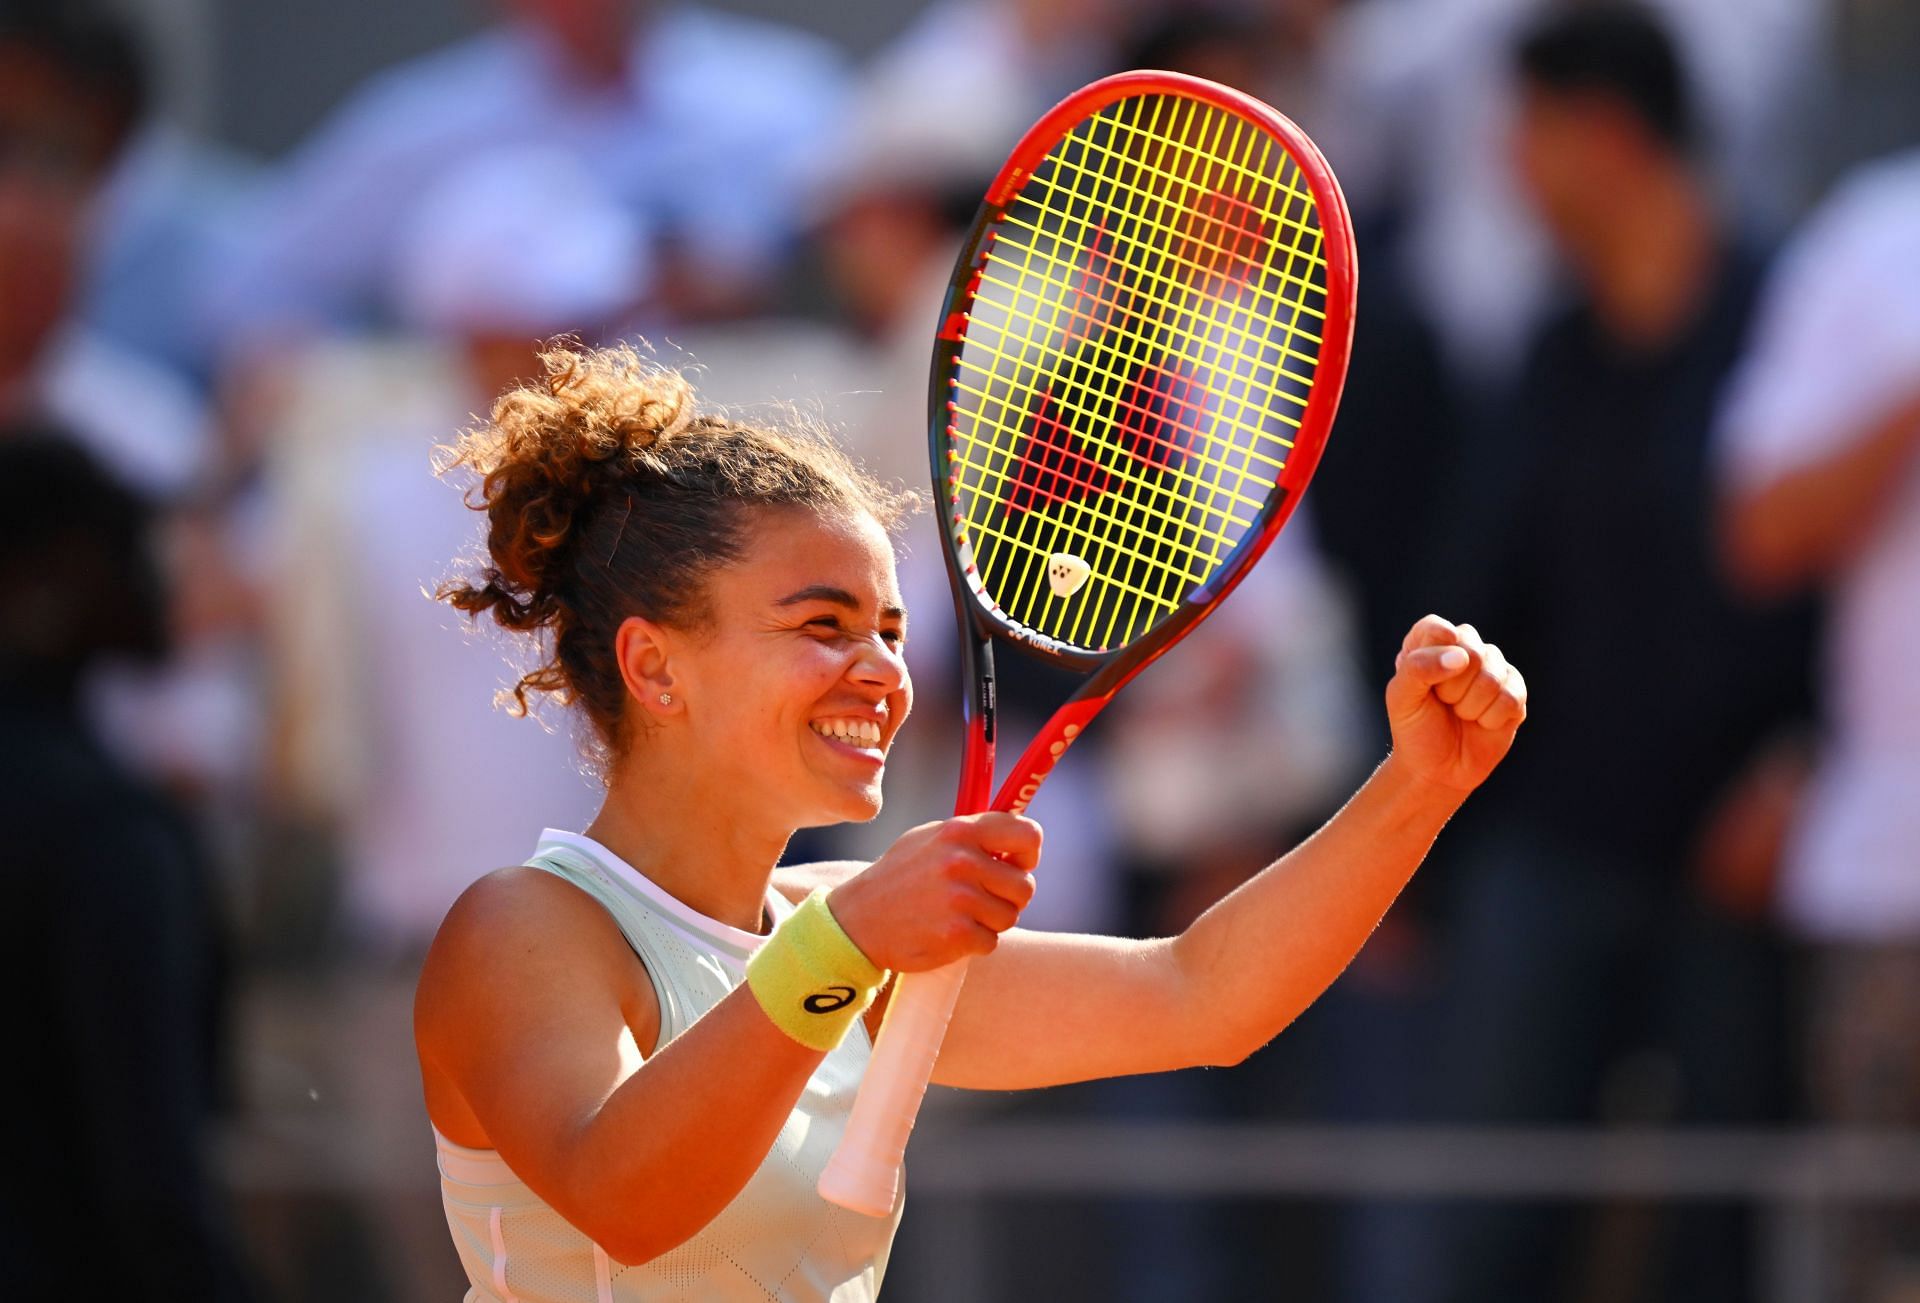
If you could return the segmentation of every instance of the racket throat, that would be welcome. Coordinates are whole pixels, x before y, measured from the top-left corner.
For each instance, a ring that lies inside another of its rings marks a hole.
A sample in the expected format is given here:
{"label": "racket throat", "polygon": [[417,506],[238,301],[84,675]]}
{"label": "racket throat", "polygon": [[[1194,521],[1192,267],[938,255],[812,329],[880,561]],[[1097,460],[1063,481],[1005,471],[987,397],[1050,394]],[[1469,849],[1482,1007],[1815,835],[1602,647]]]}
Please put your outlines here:
{"label": "racket throat", "polygon": [[976,724],[982,741],[991,749],[996,740],[997,700],[997,685],[992,642],[986,639],[974,638],[973,643],[970,670],[974,688],[969,724]]}
{"label": "racket throat", "polygon": [[1062,706],[1044,731],[1037,736],[1017,761],[996,796],[993,808],[1018,814],[1024,813],[1055,766],[1113,695],[1112,690],[1077,697]]}
{"label": "racket throat", "polygon": [[964,741],[955,811],[959,815],[978,813],[988,808],[993,792],[997,707],[997,692],[992,643],[974,632],[964,639],[962,672],[971,689],[963,699]]}

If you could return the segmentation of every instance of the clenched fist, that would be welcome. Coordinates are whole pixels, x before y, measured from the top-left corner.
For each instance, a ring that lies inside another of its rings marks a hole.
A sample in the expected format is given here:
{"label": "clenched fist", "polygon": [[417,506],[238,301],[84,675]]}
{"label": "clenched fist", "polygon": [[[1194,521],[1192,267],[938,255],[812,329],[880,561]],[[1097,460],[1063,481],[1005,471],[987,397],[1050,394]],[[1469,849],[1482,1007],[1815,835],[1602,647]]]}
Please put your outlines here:
{"label": "clenched fist", "polygon": [[1418,620],[1406,636],[1385,694],[1395,756],[1415,775],[1464,793],[1481,784],[1506,754],[1527,711],[1527,688],[1519,669],[1508,663],[1498,647],[1484,640],[1471,624],[1454,624],[1435,614]]}

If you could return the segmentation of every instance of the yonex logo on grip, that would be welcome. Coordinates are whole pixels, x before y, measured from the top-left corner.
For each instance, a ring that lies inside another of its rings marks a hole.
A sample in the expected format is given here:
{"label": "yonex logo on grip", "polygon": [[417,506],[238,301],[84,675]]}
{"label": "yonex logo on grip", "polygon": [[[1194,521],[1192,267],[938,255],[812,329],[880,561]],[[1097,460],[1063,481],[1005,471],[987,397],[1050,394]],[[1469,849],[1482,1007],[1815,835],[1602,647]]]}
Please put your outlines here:
{"label": "yonex logo on grip", "polygon": [[814,1014],[827,1014],[842,1009],[856,998],[856,992],[852,987],[843,985],[829,986],[822,992],[810,995],[803,1000],[802,1005],[806,1012]]}

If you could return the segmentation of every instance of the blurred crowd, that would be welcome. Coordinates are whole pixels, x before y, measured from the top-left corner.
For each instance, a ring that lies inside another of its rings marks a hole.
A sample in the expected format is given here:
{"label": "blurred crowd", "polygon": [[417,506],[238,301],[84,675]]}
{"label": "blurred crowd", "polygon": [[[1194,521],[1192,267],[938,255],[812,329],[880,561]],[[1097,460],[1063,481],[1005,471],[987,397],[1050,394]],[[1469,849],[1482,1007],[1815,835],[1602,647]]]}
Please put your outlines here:
{"label": "blurred crowd", "polygon": [[[864,61],[821,34],[705,6],[625,0],[494,0],[469,38],[381,70],[281,159],[253,159],[183,129],[160,104],[144,7],[96,0],[0,0],[0,804],[11,841],[7,954],[29,1054],[0,1183],[11,1295],[73,1295],[75,1272],[167,1299],[451,1299],[464,1287],[438,1205],[408,1026],[413,975],[446,906],[480,873],[524,859],[542,827],[585,827],[598,786],[566,717],[515,718],[494,704],[517,650],[426,596],[478,554],[481,522],[433,471],[434,450],[530,369],[540,339],[643,339],[711,402],[770,420],[824,421],[882,476],[921,483],[928,338],[963,223],[1018,132],[1077,84],[1122,67],[1176,68],[1252,90],[1301,123],[1330,157],[1356,216],[1362,272],[1355,359],[1335,435],[1305,507],[1233,604],[1125,695],[1034,805],[1050,836],[1033,926],[1167,934],[1314,827],[1387,748],[1378,695],[1406,627],[1429,609],[1472,622],[1527,672],[1535,705],[1520,742],[1341,983],[1286,1036],[1239,1072],[1138,1079],[984,1107],[1135,1117],[1550,1125],[1920,1126],[1920,689],[1904,639],[1920,630],[1920,23],[1896,0],[933,0]],[[1756,1220],[1742,1207],[1386,1202],[1313,1209],[1106,1201],[1070,1229],[1101,1253],[1051,1266],[1035,1241],[1001,1298],[1322,1298],[1350,1303],[1755,1298]],[[930,519],[901,540],[919,704],[875,825],[803,834],[794,856],[863,856],[949,807],[959,752],[950,603]],[[1820,1241],[1827,1299],[1920,1300],[1920,1214],[1896,1205],[1827,1208]],[[1009,735],[1021,736],[1070,688],[1050,673],[1005,666]],[[888,1294],[916,1296],[910,1224]]]}

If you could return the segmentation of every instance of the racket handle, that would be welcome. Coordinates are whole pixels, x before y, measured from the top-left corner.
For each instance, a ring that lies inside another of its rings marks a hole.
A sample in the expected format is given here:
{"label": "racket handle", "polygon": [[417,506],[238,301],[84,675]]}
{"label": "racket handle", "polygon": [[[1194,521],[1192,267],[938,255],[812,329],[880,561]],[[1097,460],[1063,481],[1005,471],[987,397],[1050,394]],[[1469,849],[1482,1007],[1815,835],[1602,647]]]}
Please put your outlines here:
{"label": "racket handle", "polygon": [[874,1217],[890,1216],[897,1201],[904,1152],[966,974],[968,961],[964,959],[942,968],[900,978],[842,1140],[818,1182],[819,1195],[836,1205]]}

